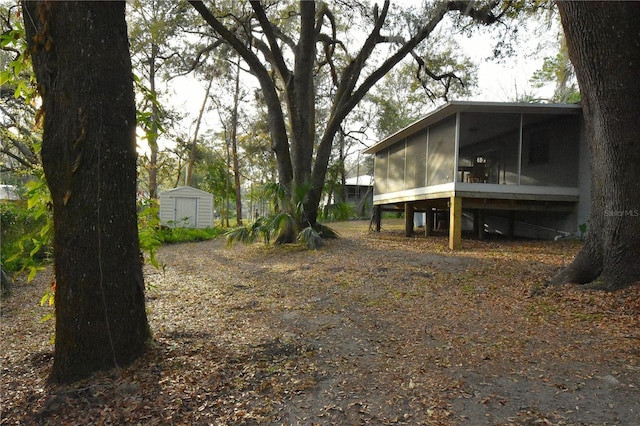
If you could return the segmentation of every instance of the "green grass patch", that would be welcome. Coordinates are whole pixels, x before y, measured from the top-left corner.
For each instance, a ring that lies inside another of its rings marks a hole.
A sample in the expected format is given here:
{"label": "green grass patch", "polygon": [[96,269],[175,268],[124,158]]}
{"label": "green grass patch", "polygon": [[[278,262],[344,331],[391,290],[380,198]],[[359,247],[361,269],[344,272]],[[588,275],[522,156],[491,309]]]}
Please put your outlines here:
{"label": "green grass patch", "polygon": [[604,316],[604,314],[599,312],[577,312],[573,315],[578,321],[589,322],[599,322],[603,320]]}

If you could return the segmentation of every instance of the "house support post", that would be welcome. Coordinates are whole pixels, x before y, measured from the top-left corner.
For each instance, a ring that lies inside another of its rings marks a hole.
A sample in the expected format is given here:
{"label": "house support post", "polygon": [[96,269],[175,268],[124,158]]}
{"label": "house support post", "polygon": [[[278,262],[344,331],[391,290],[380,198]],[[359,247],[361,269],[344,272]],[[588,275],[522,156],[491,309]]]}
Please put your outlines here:
{"label": "house support post", "polygon": [[462,217],[462,197],[450,197],[450,204],[449,208],[450,212],[449,231],[449,248],[452,250],[456,250],[461,248],[461,239]]}
{"label": "house support post", "polygon": [[474,232],[479,240],[483,240],[485,236],[484,229],[484,211],[480,209],[476,209],[474,212]]}
{"label": "house support post", "polygon": [[513,239],[515,234],[515,211],[509,211],[508,224],[508,230],[507,234],[509,239]]}
{"label": "house support post", "polygon": [[425,228],[425,236],[429,236],[433,234],[433,232],[435,221],[435,216],[434,212],[432,208],[428,208],[426,209]]}
{"label": "house support post", "polygon": [[414,205],[408,202],[404,204],[405,222],[405,236],[408,237],[412,236],[414,232]]}
{"label": "house support post", "polygon": [[373,214],[372,221],[375,228],[375,232],[380,232],[381,228],[382,207],[383,206],[377,205],[373,207]]}

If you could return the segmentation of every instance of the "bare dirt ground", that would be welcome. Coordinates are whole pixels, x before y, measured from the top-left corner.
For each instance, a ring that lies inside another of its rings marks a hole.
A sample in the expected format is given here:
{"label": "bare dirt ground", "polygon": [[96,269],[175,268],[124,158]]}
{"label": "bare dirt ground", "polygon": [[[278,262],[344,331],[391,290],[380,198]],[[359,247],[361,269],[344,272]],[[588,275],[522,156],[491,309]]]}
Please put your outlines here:
{"label": "bare dirt ground", "polygon": [[405,238],[400,224],[385,220],[381,234],[368,234],[366,221],[334,224],[344,238],[328,242],[319,252],[295,248],[269,248],[259,245],[225,248],[223,240],[163,247],[158,254],[165,271],[146,268],[148,316],[156,342],[146,355],[132,365],[97,374],[87,380],[63,387],[45,383],[52,361],[53,322],[38,321],[52,309],[38,305],[50,279],[50,272],[41,273],[33,284],[16,284],[12,296],[1,303],[1,424],[82,424],[357,425],[361,424],[462,425],[640,425],[640,285],[614,294],[579,290],[573,287],[544,288],[540,286],[579,250],[579,242],[485,241],[464,240],[463,250],[453,253],[446,250],[445,236]]}

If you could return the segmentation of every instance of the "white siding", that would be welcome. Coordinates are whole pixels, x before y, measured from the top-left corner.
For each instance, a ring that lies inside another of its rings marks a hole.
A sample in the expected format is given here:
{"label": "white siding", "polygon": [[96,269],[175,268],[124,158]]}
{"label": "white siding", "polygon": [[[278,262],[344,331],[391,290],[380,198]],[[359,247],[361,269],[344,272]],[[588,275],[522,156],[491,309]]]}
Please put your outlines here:
{"label": "white siding", "polygon": [[207,192],[191,187],[184,186],[159,193],[160,203],[160,207],[159,212],[161,223],[166,226],[178,226],[204,228],[209,227],[213,225],[213,196]]}

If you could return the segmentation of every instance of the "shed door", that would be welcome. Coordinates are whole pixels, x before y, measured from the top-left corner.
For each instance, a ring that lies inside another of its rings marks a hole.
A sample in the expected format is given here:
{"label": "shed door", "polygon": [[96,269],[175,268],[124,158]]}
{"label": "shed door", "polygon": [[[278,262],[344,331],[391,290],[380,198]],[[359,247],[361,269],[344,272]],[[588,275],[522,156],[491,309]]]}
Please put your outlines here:
{"label": "shed door", "polygon": [[197,198],[192,198],[180,197],[175,199],[175,203],[174,218],[175,226],[180,227],[197,227]]}

